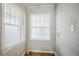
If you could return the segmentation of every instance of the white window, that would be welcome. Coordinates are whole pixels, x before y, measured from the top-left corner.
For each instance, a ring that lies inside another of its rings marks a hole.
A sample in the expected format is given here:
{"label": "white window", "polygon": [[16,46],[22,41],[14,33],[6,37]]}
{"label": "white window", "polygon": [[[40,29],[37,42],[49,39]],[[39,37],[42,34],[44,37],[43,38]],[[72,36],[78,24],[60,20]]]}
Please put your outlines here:
{"label": "white window", "polygon": [[31,14],[30,18],[31,32],[31,40],[50,40],[50,19],[51,15],[48,13],[40,14],[42,13],[38,14]]}
{"label": "white window", "polygon": [[15,45],[19,43],[21,39],[21,20],[22,14],[21,14],[19,9],[16,7],[12,5],[13,6],[5,4],[4,16],[5,20],[4,18],[5,22],[4,21],[5,25],[5,47],[10,47]]}

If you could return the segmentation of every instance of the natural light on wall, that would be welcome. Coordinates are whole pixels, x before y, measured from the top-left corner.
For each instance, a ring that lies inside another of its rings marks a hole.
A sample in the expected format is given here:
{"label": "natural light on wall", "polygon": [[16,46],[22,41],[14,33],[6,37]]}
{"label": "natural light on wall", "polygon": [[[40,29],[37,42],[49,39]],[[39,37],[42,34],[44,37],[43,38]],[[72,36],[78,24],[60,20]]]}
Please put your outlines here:
{"label": "natural light on wall", "polygon": [[51,14],[49,13],[39,13],[37,14],[31,14],[30,17],[31,31],[31,38],[32,36],[31,40],[50,40],[50,24]]}
{"label": "natural light on wall", "polygon": [[5,5],[4,12],[4,16],[5,20],[4,18],[5,22],[5,47],[9,47],[13,46],[17,44],[21,41],[21,20],[23,20],[22,16],[23,18],[22,10],[18,7],[15,5],[5,4],[4,7]]}

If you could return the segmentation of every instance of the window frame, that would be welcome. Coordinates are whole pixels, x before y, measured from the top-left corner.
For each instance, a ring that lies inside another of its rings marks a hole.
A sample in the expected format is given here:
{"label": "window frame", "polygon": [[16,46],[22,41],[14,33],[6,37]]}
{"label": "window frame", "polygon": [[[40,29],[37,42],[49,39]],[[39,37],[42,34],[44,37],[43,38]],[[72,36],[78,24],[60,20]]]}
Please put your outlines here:
{"label": "window frame", "polygon": [[[22,26],[21,28],[22,24],[22,22],[21,24],[22,19],[17,17],[16,15],[12,15],[11,12],[13,11],[9,12],[5,12],[5,10],[3,11],[4,15],[3,13],[4,17],[4,29],[5,29],[5,25],[14,26],[18,28],[19,28],[20,32],[20,36],[19,37],[20,39],[18,40],[21,40],[21,30]],[[5,18],[5,16],[7,13],[10,18],[11,17],[15,18],[15,22],[16,22],[16,19],[19,19],[20,23],[18,26],[16,23],[15,24],[11,24],[11,21],[9,17],[9,22],[10,23],[5,23],[6,16]],[[11,45],[13,46],[17,45],[15,44]],[[7,47],[4,45],[4,46],[6,49]],[[4,31],[4,36],[5,34],[5,30]],[[17,42],[18,45],[20,42]],[[5,41],[5,39],[3,40]],[[5,42],[3,43],[5,44]],[[5,5],[5,7],[6,7],[6,6]],[[9,6],[9,8],[10,8],[10,7]],[[5,9],[5,8],[4,7],[4,9]]]}
{"label": "window frame", "polygon": [[[32,27],[32,20],[30,19],[30,40],[50,41],[51,40],[51,32],[50,31],[51,31],[51,25],[50,25],[51,24],[51,16],[50,15],[49,26],[46,27],[50,30],[48,32],[49,32],[49,38],[47,39],[46,38],[32,38],[32,28],[34,28]],[[49,13],[33,13],[33,14],[49,14]],[[40,26],[39,28],[44,27],[45,28],[45,26]],[[38,26],[36,27],[37,28]],[[31,14],[30,15],[31,15]],[[51,14],[50,14],[51,15]],[[30,17],[31,17],[31,16]]]}

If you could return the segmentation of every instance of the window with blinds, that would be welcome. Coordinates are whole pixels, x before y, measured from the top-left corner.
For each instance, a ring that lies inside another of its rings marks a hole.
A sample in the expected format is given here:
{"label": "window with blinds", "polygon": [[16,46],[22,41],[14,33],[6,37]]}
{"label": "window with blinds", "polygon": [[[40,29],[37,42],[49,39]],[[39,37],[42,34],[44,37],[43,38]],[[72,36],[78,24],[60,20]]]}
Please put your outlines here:
{"label": "window with blinds", "polygon": [[15,45],[19,43],[21,38],[21,23],[22,17],[21,19],[22,15],[20,9],[13,5],[11,5],[5,4],[4,13],[4,17],[5,23],[4,21],[5,25],[5,47],[10,47]]}
{"label": "window with blinds", "polygon": [[31,14],[30,18],[31,32],[31,40],[50,40],[50,19],[51,15],[48,13],[43,13],[45,14],[39,13],[41,14]]}

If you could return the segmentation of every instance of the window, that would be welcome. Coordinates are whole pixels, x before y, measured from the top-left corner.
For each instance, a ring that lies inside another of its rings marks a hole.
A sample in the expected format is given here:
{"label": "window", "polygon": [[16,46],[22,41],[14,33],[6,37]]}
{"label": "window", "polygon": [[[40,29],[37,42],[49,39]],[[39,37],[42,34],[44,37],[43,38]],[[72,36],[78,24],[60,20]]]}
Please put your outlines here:
{"label": "window", "polygon": [[50,14],[48,13],[44,13],[46,14],[31,14],[30,18],[31,24],[31,40],[49,40],[50,38]]}
{"label": "window", "polygon": [[4,21],[5,25],[5,47],[9,47],[13,46],[17,44],[21,41],[21,23],[22,17],[21,19],[22,15],[20,9],[19,10],[16,6],[12,5],[5,4],[4,16],[5,20],[4,18],[5,22]]}

